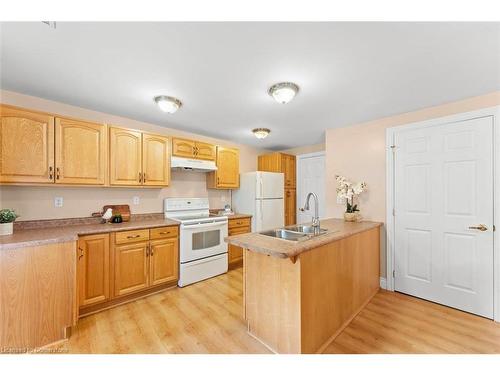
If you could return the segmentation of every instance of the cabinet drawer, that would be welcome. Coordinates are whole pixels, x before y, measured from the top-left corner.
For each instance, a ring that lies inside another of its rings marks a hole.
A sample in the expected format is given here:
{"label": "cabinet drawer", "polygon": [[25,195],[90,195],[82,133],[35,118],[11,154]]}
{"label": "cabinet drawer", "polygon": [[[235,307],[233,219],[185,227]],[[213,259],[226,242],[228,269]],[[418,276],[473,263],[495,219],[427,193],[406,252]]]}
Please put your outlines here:
{"label": "cabinet drawer", "polygon": [[241,227],[250,227],[251,223],[251,218],[242,218],[240,219],[229,219],[228,223],[228,227],[229,229]]}
{"label": "cabinet drawer", "polygon": [[176,226],[168,226],[170,227],[166,227],[154,228],[150,230],[150,236],[151,240],[166,238],[177,237],[178,235],[178,227]]}
{"label": "cabinet drawer", "polygon": [[129,231],[117,232],[115,235],[115,243],[117,244],[121,244],[137,242],[142,241],[149,240],[149,231],[148,229],[144,229],[142,230],[133,230]]}
{"label": "cabinet drawer", "polygon": [[248,233],[252,230],[250,230],[250,226],[244,226],[240,227],[230,228],[228,231],[228,235],[231,236],[241,234]]}

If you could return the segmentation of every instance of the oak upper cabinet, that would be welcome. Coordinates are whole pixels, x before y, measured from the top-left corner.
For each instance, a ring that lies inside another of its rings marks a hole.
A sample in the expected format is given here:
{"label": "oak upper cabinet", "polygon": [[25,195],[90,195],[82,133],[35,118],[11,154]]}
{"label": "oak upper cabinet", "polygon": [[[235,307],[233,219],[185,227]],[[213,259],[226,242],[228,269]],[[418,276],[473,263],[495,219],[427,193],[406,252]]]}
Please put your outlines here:
{"label": "oak upper cabinet", "polygon": [[175,156],[195,159],[199,159],[212,161],[216,161],[216,146],[211,144],[197,141],[179,138],[172,138],[172,155]]}
{"label": "oak upper cabinet", "polygon": [[142,132],[114,127],[110,127],[109,133],[110,151],[110,169],[110,185],[121,185],[130,186],[142,184]]}
{"label": "oak upper cabinet", "polygon": [[152,286],[172,281],[178,280],[179,265],[178,252],[178,237],[159,240],[154,240],[150,242],[150,260],[149,281],[149,285]]}
{"label": "oak upper cabinet", "polygon": [[0,182],[17,183],[54,183],[54,117],[47,114],[33,112],[4,105],[0,105]]}
{"label": "oak upper cabinet", "polygon": [[105,181],[107,155],[106,148],[106,126],[102,124],[98,124],[63,118],[55,118],[55,160],[56,164],[55,173],[55,182],[65,184],[96,185],[103,185]]}
{"label": "oak upper cabinet", "polygon": [[175,156],[190,158],[194,158],[195,142],[196,141],[184,139],[178,138],[172,138],[172,155]]}
{"label": "oak upper cabinet", "polygon": [[78,241],[78,264],[77,268],[78,290],[78,303],[79,307],[107,301],[110,297],[110,263],[109,240],[109,234],[90,235],[80,237]]}
{"label": "oak upper cabinet", "polygon": [[284,183],[286,188],[296,188],[296,157],[293,155],[282,154],[282,160],[283,166],[282,164],[282,169],[284,173]]}
{"label": "oak upper cabinet", "polygon": [[217,151],[216,160],[217,170],[207,174],[207,188],[224,189],[232,189],[239,188],[239,150],[235,148],[230,148],[217,146]]}
{"label": "oak upper cabinet", "polygon": [[202,142],[196,142],[195,145],[195,156],[197,159],[210,160],[216,160],[216,147],[215,145]]}
{"label": "oak upper cabinet", "polygon": [[152,134],[142,133],[142,174],[143,185],[152,186],[166,186],[169,184],[170,176],[169,149],[169,138]]}
{"label": "oak upper cabinet", "polygon": [[149,242],[140,242],[136,243],[123,245],[118,245],[114,247],[114,271],[115,275],[114,282],[114,296],[116,297],[142,290],[148,286],[149,251]]}

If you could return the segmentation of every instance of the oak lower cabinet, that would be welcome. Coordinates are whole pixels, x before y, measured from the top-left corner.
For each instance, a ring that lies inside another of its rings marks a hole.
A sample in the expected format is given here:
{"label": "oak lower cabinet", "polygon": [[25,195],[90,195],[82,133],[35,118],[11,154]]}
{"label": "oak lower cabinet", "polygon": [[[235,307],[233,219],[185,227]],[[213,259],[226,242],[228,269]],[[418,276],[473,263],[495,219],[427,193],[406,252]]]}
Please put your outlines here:
{"label": "oak lower cabinet", "polygon": [[121,296],[142,290],[148,286],[149,251],[149,242],[139,242],[139,243],[115,246],[114,251],[115,274],[114,283],[114,296]]}
{"label": "oak lower cabinet", "polygon": [[172,281],[176,281],[178,278],[178,265],[179,261],[178,252],[178,238],[170,238],[172,239],[156,240],[150,242],[150,254],[149,285],[153,286],[156,285]]}
{"label": "oak lower cabinet", "polygon": [[[230,218],[228,221],[228,234],[229,236],[247,233],[251,232],[251,218]],[[230,244],[228,246],[228,268],[231,269],[236,268],[242,266],[243,262],[243,250],[241,247]]]}
{"label": "oak lower cabinet", "polygon": [[77,268],[78,282],[78,303],[79,307],[107,301],[110,297],[110,263],[109,240],[109,234],[104,234],[90,235],[80,237],[78,243],[78,264]]}
{"label": "oak lower cabinet", "polygon": [[286,226],[296,224],[296,215],[297,211],[296,196],[296,189],[285,189],[285,201],[284,199],[285,213],[284,218]]}
{"label": "oak lower cabinet", "polygon": [[92,235],[80,236],[78,243],[78,297],[79,315],[84,316],[152,293],[176,285],[179,274],[179,230],[177,226],[166,226]]}

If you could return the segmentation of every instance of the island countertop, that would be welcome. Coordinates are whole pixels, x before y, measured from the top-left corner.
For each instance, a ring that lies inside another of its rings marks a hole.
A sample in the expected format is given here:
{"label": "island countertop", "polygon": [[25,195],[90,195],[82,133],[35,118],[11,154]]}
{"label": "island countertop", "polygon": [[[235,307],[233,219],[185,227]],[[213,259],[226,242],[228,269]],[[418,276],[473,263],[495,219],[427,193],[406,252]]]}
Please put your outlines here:
{"label": "island countertop", "polygon": [[328,229],[327,233],[302,241],[292,241],[260,234],[256,232],[230,236],[225,239],[227,243],[252,251],[280,258],[293,258],[301,253],[338,240],[381,226],[381,222],[364,221],[358,222],[346,222],[342,219],[332,219],[325,219],[321,221],[321,228]]}

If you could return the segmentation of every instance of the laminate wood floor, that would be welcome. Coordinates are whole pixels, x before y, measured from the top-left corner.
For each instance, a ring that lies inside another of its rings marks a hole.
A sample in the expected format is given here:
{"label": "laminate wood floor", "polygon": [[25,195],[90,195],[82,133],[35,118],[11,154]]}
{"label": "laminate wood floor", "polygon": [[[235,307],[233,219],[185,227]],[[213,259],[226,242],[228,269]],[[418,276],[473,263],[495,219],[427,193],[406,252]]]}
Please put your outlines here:
{"label": "laminate wood floor", "polygon": [[[270,353],[266,347],[247,334],[243,318],[242,269],[238,268],[228,273],[184,288],[173,289],[120,306],[80,319],[69,340],[59,347],[71,353]],[[466,313],[398,293],[381,291],[373,299],[325,351],[325,353],[500,353],[500,324]]]}

